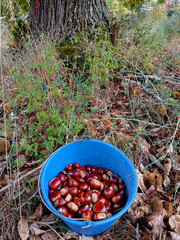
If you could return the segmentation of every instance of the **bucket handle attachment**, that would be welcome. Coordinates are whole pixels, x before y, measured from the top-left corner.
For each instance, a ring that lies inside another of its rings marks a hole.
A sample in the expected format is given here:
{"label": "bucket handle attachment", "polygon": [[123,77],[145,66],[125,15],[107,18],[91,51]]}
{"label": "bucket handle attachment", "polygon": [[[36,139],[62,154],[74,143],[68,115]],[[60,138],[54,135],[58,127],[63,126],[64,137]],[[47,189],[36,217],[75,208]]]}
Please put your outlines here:
{"label": "bucket handle attachment", "polygon": [[51,209],[50,208],[46,203],[42,195],[40,185],[41,176],[43,168],[46,162],[46,160],[43,164],[39,174],[38,181],[38,189],[39,195],[43,203],[48,209],[50,211],[54,213],[55,215],[65,219],[73,220],[74,221],[78,221],[76,220],[81,221],[88,222],[88,225],[86,226],[81,227],[83,228],[88,228],[93,222],[90,221],[90,220],[83,218],[70,218],[58,213]]}
{"label": "bucket handle attachment", "polygon": [[91,140],[89,136],[88,135],[84,137],[83,140]]}

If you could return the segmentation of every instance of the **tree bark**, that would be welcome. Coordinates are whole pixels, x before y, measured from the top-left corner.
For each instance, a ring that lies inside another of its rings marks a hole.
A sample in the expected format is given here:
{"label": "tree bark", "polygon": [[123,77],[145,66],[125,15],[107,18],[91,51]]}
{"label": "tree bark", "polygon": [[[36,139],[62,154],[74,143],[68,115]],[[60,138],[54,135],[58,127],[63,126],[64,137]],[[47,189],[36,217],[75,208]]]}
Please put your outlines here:
{"label": "tree bark", "polygon": [[74,36],[77,32],[82,33],[87,31],[90,32],[94,29],[100,26],[109,29],[108,13],[107,9],[106,0],[30,0],[30,10],[29,21],[30,27],[32,34],[36,35],[42,33],[48,34],[54,37],[58,40],[65,36],[69,36],[70,37]]}

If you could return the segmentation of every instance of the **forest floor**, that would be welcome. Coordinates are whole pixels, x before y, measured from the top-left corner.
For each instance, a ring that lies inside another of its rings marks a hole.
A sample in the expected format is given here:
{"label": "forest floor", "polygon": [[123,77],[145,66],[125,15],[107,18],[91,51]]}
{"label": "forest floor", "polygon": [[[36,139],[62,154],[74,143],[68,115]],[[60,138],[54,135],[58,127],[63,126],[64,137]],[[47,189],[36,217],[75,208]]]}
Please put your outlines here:
{"label": "forest floor", "polygon": [[[36,85],[28,85],[21,89],[21,85],[25,75],[31,71],[34,77],[34,68],[29,68],[25,74],[21,73],[22,78],[17,75],[18,70],[23,72],[24,67],[13,70],[14,66],[19,64],[15,59],[16,53],[12,48],[3,48],[3,66],[1,78],[2,82],[0,97],[0,125],[2,130],[0,134],[0,220],[1,226],[0,239],[16,239],[45,240],[68,239],[95,240],[142,239],[146,240],[157,239],[180,239],[180,183],[180,133],[179,129],[180,123],[180,78],[177,57],[169,61],[158,75],[141,70],[137,67],[123,69],[119,67],[108,73],[102,68],[100,72],[101,78],[105,79],[103,84],[92,85],[94,94],[89,94],[86,88],[84,95],[79,95],[83,92],[81,84],[81,92],[77,94],[78,85],[72,72],[64,67],[61,68],[62,79],[67,83],[69,96],[64,95],[58,98],[57,92],[46,91],[43,96],[44,87],[40,89],[42,96],[36,98],[37,90]],[[63,221],[54,215],[43,205],[39,195],[37,186],[39,173],[44,160],[48,158],[50,154],[61,146],[77,139],[81,139],[86,136],[110,143],[122,150],[134,164],[138,177],[138,191],[136,199],[130,209],[108,230],[102,234],[95,236],[86,236],[77,234],[65,225]],[[65,134],[62,142],[56,141],[55,130],[58,125],[55,121],[56,115],[52,115],[54,105],[56,111],[61,105],[61,121],[73,130]],[[177,56],[177,47],[172,54],[173,49],[165,52],[163,57]],[[29,91],[36,101],[33,106],[29,107],[30,98]],[[49,106],[42,105],[47,97]],[[54,77],[53,72],[48,76],[50,80]],[[51,125],[55,126],[53,131],[49,131]],[[43,121],[43,115],[46,122],[50,122],[48,126]],[[81,105],[78,101],[77,95],[80,96]],[[73,127],[68,123],[74,121]],[[45,114],[51,115],[50,120]],[[87,76],[85,71],[83,79]],[[36,129],[39,135],[35,135]],[[18,83],[16,78],[21,79]],[[48,145],[51,141],[52,146]],[[55,138],[49,138],[50,135]],[[68,119],[67,123],[64,118]]]}

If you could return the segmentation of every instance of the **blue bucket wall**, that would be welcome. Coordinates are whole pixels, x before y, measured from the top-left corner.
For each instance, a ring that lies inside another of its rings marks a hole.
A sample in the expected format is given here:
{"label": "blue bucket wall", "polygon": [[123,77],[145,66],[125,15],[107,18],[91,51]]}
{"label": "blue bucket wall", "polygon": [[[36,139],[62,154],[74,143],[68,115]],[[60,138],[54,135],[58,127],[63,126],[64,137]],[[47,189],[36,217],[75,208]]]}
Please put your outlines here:
{"label": "blue bucket wall", "polygon": [[71,229],[80,234],[89,235],[96,235],[101,233],[110,228],[114,224],[116,220],[126,212],[132,204],[136,196],[138,184],[137,180],[137,176],[133,165],[127,156],[121,151],[117,148],[110,144],[97,140],[83,140],[68,144],[63,147],[59,149],[50,156],[43,168],[40,181],[40,186],[43,198],[47,206],[54,212],[60,214],[53,206],[50,201],[48,197],[49,186],[48,185],[49,181],[54,177],[57,176],[60,171],[64,170],[66,165],[78,162],[79,164],[84,166],[88,164],[99,167],[103,167],[112,171],[124,180],[126,185],[126,195],[127,201],[125,207],[120,211],[111,217],[107,219],[99,221],[94,222],[86,221],[80,221],[69,219],[64,219],[62,216],[62,219]]}

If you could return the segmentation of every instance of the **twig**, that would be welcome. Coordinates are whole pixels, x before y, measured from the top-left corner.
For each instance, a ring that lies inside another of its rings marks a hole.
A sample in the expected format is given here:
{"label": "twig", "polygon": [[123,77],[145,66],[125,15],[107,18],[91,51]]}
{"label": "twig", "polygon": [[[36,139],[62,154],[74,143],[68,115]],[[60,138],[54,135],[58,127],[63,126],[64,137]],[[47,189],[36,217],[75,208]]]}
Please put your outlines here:
{"label": "twig", "polygon": [[163,165],[157,160],[155,156],[154,157],[151,153],[145,152],[144,152],[147,157],[153,162],[164,172],[165,171]]}
{"label": "twig", "polygon": [[161,81],[166,82],[171,84],[180,85],[180,82],[176,82],[166,79],[164,79],[154,75],[146,75],[149,79],[153,79],[157,81]]}
{"label": "twig", "polygon": [[136,232],[136,239],[139,240],[139,223],[137,223]]}
{"label": "twig", "polygon": [[147,79],[145,78],[152,79],[154,79],[156,81],[160,81],[165,82],[176,85],[180,85],[180,82],[177,82],[166,79],[164,79],[154,75],[146,75],[145,74],[146,78],[140,73],[138,73],[138,75],[125,76],[127,77],[125,78],[143,78]]}
{"label": "twig", "polygon": [[33,173],[39,170],[40,170],[44,163],[41,164],[41,165],[29,172],[17,179],[12,182],[1,189],[0,188],[0,193],[4,192],[6,190],[11,187],[11,186],[15,184],[19,181],[20,181]]}
{"label": "twig", "polygon": [[159,101],[165,103],[164,100],[157,95],[152,91],[148,89],[141,84],[141,82],[128,79],[129,78],[124,78],[125,82],[126,81],[137,85],[142,89],[148,94],[151,95]]}

